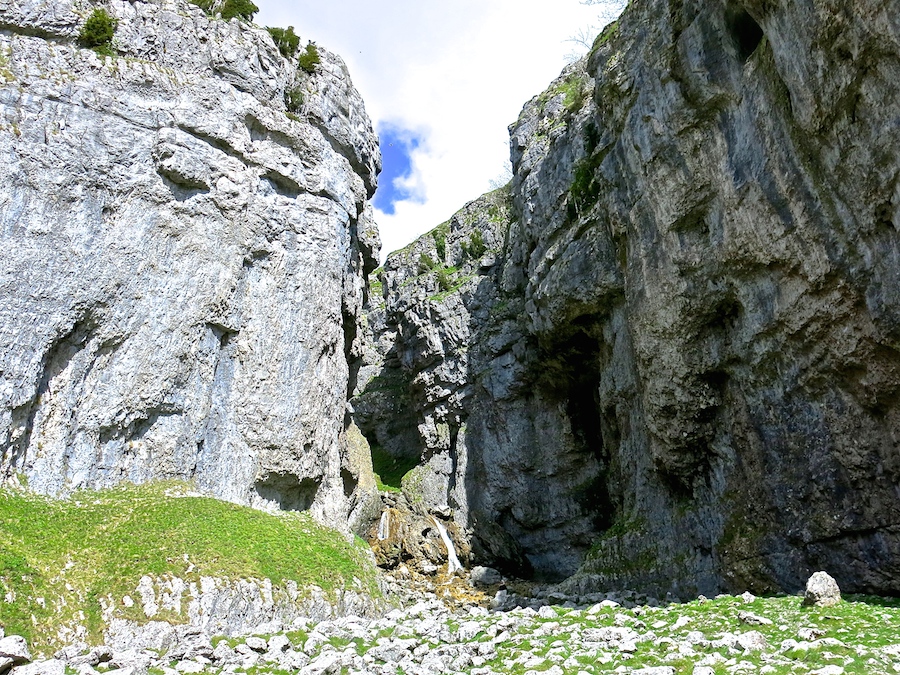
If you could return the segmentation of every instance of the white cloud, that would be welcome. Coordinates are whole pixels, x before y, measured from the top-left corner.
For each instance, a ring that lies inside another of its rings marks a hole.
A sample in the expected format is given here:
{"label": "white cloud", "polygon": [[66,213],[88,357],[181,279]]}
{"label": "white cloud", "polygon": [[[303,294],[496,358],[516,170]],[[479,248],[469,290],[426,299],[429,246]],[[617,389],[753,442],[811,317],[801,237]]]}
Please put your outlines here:
{"label": "white cloud", "polygon": [[397,202],[394,215],[376,214],[386,252],[395,250],[446,219],[467,202],[490,189],[490,182],[502,173],[509,157],[507,125],[514,122],[526,101],[543,90],[561,71],[575,45],[567,40],[589,26],[597,28],[599,9],[571,0],[556,0],[552,3],[532,0],[450,0],[440,3],[406,0],[386,2],[355,0],[312,1],[256,0],[261,10],[255,21],[264,25],[293,25],[304,41],[310,39],[342,56],[375,124],[386,123],[424,133],[423,144],[412,153],[412,172],[407,184],[422,201]]}

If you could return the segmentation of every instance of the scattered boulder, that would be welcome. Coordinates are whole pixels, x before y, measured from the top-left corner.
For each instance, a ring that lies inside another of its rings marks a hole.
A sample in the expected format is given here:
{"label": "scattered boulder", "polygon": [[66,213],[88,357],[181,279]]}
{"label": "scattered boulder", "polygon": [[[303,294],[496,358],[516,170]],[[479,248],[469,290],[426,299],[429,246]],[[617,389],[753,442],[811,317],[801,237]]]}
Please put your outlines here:
{"label": "scattered boulder", "polygon": [[197,661],[189,660],[179,662],[174,669],[180,673],[192,674],[201,673],[204,671],[204,664]]}
{"label": "scattered boulder", "polygon": [[93,648],[87,653],[69,658],[63,658],[58,655],[57,659],[66,661],[69,665],[74,666],[85,664],[92,667],[104,663],[111,661],[113,655],[112,650],[106,645]]}
{"label": "scattered boulder", "polygon": [[738,616],[739,620],[744,623],[750,625],[771,625],[774,623],[770,619],[756,615],[750,612],[744,611],[739,611]]}
{"label": "scattered boulder", "polygon": [[[91,666],[86,664],[82,664],[75,666],[68,664],[67,667],[70,672],[74,672],[74,675],[96,675],[97,671]],[[126,674],[117,672],[116,675],[124,675]]]}
{"label": "scattered boulder", "polygon": [[831,664],[815,670],[810,672],[810,675],[842,675],[845,673],[845,669],[841,666]]}
{"label": "scattered boulder", "polygon": [[148,675],[148,670],[146,667],[138,665],[132,665],[121,668],[114,670],[115,675]]}
{"label": "scattered boulder", "polygon": [[487,587],[500,584],[503,580],[502,574],[491,567],[477,566],[472,568],[470,575],[470,580],[474,585],[482,587]]}
{"label": "scattered boulder", "polygon": [[284,635],[276,635],[268,640],[267,647],[268,652],[273,653],[282,653],[287,651],[292,648],[290,640]]}
{"label": "scattered boulder", "polygon": [[50,659],[52,660],[40,661],[17,667],[12,670],[12,675],[65,675],[65,663],[57,659]]}
{"label": "scattered boulder", "polygon": [[824,636],[826,632],[820,628],[814,627],[803,627],[798,630],[798,636],[801,640],[808,641],[812,641]]}
{"label": "scattered boulder", "polygon": [[267,643],[265,639],[256,636],[252,636],[247,638],[245,642],[247,646],[253,651],[261,653],[267,651]]}
{"label": "scattered boulder", "polygon": [[828,607],[833,606],[839,603],[841,599],[840,590],[837,583],[833,577],[822,570],[813,574],[808,580],[802,605],[811,606]]}
{"label": "scattered boulder", "polygon": [[0,659],[9,659],[12,665],[17,665],[29,662],[31,658],[27,643],[24,637],[16,635],[10,635],[0,639]]}
{"label": "scattered boulder", "polygon": [[768,649],[768,644],[764,635],[757,631],[749,631],[738,636],[738,645],[745,651],[758,651]]}

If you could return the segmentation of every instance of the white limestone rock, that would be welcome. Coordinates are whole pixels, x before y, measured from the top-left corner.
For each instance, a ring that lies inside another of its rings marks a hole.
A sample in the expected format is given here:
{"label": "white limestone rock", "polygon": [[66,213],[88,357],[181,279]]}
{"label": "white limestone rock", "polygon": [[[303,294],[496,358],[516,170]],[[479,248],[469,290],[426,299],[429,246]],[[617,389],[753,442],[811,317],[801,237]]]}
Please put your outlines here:
{"label": "white limestone rock", "polygon": [[[101,57],[73,40],[91,6],[74,0],[0,2],[0,8],[0,240],[0,474],[8,479],[23,473],[32,488],[54,496],[79,488],[171,478],[193,480],[204,493],[253,506],[311,510],[318,519],[346,530],[348,513],[375,495],[373,484],[357,491],[365,467],[346,459],[344,418],[357,317],[363,299],[365,272],[376,265],[378,242],[369,204],[380,165],[377,138],[341,59],[320,47],[321,65],[309,76],[279,54],[266,31],[239,21],[212,20],[186,0],[114,1],[104,4],[119,21],[113,44],[119,57]],[[282,101],[285,88],[303,87],[306,107],[289,119]]]}
{"label": "white limestone rock", "polygon": [[803,604],[824,607],[828,607],[833,606],[839,603],[841,599],[841,594],[837,582],[827,572],[821,571],[813,573],[807,582],[803,600]]}
{"label": "white limestone rock", "polygon": [[26,639],[18,635],[10,635],[0,639],[0,658],[10,659],[15,664],[20,664],[25,663],[31,660],[31,656]]}

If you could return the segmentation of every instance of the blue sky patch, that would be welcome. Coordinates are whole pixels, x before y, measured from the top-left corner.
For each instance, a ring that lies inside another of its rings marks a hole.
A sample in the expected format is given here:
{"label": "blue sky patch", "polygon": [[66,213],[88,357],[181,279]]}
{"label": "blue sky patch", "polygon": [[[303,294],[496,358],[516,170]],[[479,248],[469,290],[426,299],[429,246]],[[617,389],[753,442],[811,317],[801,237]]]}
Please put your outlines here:
{"label": "blue sky patch", "polygon": [[373,200],[375,208],[389,215],[395,214],[395,203],[412,199],[418,202],[424,201],[415,192],[411,186],[403,184],[412,176],[411,153],[420,146],[422,139],[419,134],[393,125],[382,125],[379,129],[379,134],[383,168],[379,178],[379,185]]}

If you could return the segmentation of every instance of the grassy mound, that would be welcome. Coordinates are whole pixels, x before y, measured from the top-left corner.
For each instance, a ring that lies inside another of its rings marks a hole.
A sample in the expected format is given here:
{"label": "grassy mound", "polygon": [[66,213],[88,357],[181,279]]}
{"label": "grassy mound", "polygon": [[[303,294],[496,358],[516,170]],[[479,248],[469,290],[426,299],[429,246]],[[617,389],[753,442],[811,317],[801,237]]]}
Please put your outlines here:
{"label": "grassy mound", "polygon": [[380,491],[400,492],[401,484],[403,476],[418,465],[419,460],[415,458],[394,457],[378,445],[371,445],[371,451],[372,461],[378,487]]}
{"label": "grassy mound", "polygon": [[[294,580],[301,588],[316,585],[329,592],[356,586],[377,594],[373,571],[362,549],[356,548],[336,532],[316,524],[308,515],[298,513],[270,514],[213,499],[189,495],[188,485],[173,483],[158,483],[139,487],[131,486],[98,492],[84,491],[67,500],[52,500],[18,491],[0,491],[0,622],[9,634],[23,634],[39,652],[42,646],[53,646],[60,628],[80,624],[86,626],[93,641],[103,639],[102,598],[132,596],[142,575],[179,577],[190,582],[206,575],[225,579],[268,578],[276,585]],[[118,615],[137,620],[146,620],[138,606],[122,609]]]}

